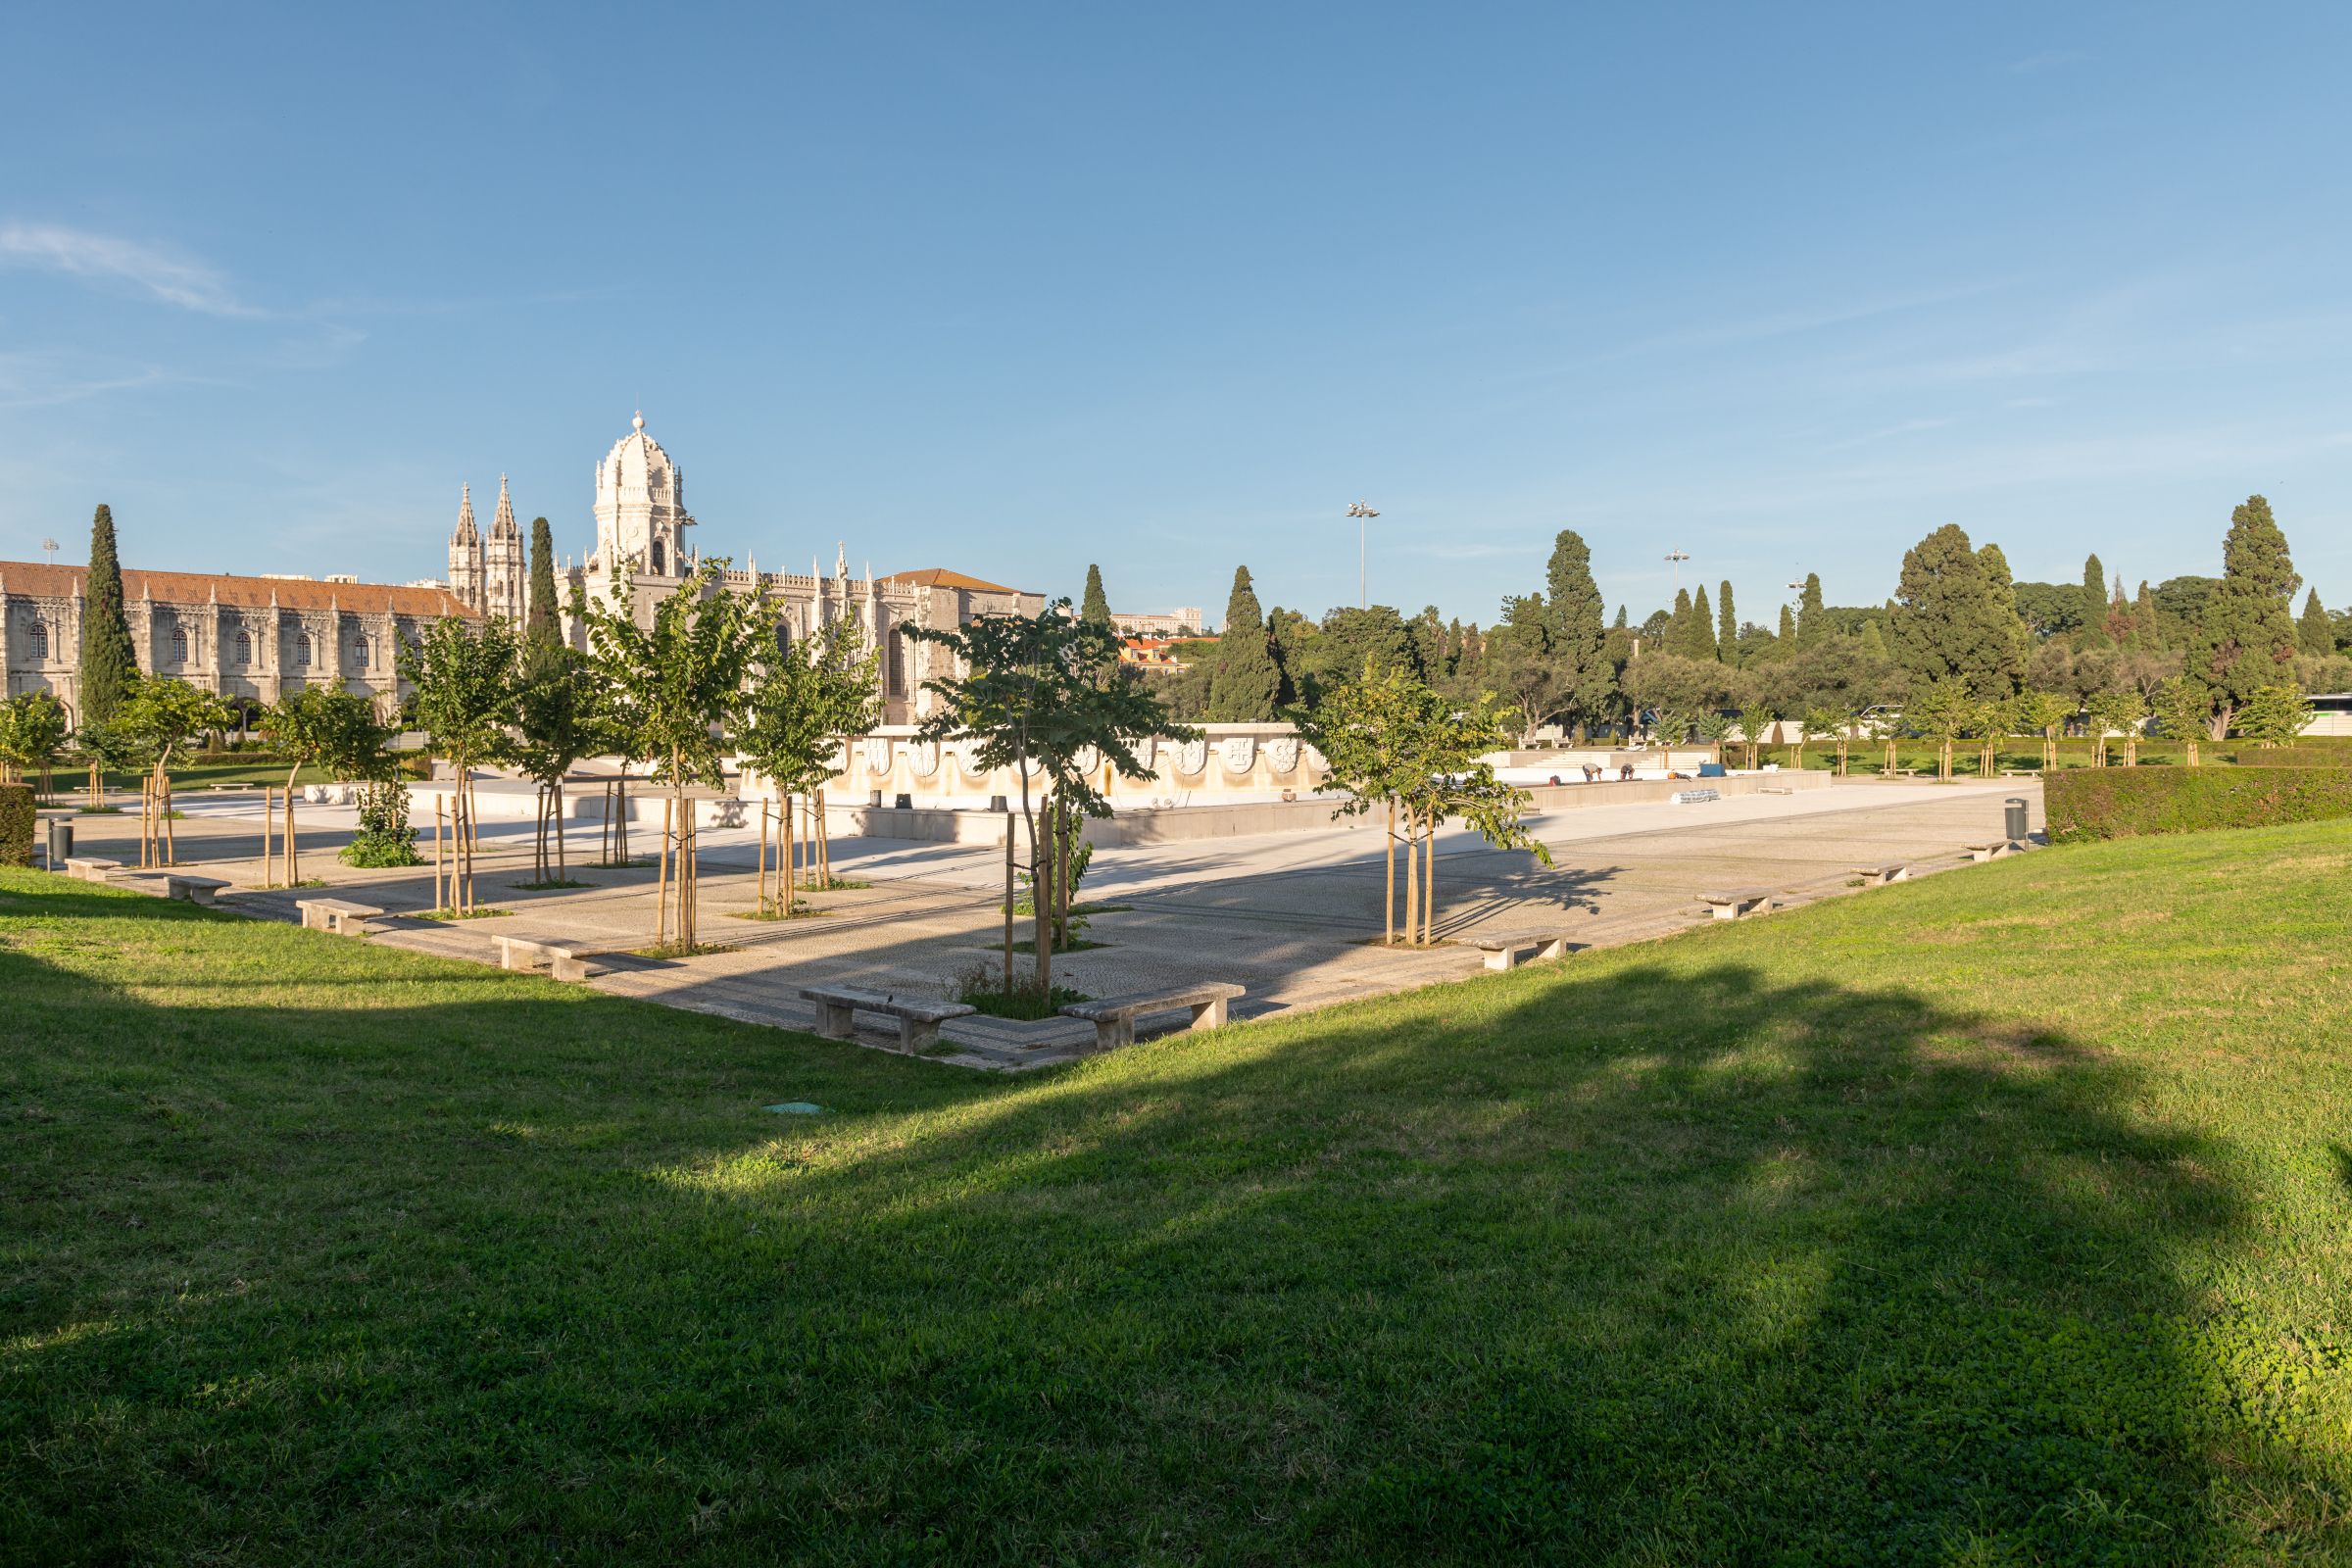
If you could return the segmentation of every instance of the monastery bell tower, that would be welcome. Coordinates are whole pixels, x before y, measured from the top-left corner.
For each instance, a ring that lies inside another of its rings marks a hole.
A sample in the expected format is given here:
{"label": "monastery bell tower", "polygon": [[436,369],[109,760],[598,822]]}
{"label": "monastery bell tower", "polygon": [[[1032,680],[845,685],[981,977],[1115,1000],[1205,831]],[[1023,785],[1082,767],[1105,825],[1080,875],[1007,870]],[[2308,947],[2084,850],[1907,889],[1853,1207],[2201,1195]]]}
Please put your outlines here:
{"label": "monastery bell tower", "polygon": [[695,521],[683,509],[682,474],[661,446],[646,434],[641,411],[634,418],[632,434],[620,439],[597,467],[595,513],[598,530],[597,559],[609,582],[625,563],[640,579],[674,580],[687,574],[692,559],[682,534]]}

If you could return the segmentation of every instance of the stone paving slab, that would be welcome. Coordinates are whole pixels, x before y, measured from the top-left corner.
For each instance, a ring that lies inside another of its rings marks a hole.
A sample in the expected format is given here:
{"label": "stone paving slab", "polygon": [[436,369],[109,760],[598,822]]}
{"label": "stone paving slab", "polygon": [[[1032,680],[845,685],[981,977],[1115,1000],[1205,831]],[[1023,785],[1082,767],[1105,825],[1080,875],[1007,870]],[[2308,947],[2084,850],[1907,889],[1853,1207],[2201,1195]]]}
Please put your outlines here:
{"label": "stone paving slab", "polygon": [[[622,950],[590,984],[606,992],[779,1027],[808,1029],[814,1011],[795,994],[802,985],[842,983],[949,998],[962,973],[1002,963],[1001,851],[848,838],[834,841],[835,872],[870,886],[807,896],[824,914],[781,922],[740,918],[756,902],[755,849],[750,832],[704,831],[700,936],[731,950],[678,961],[627,956],[651,940],[655,870],[570,866],[582,889],[531,891],[530,824],[485,824],[476,902],[508,911],[495,919],[436,923],[413,918],[432,905],[431,869],[354,870],[333,858],[357,822],[349,808],[301,807],[304,874],[389,911],[376,942],[494,965],[496,935],[576,938]],[[1848,893],[1852,865],[1907,859],[1920,875],[1960,865],[1962,845],[1998,832],[2002,800],[2025,796],[2039,827],[2039,784],[1870,784],[1689,806],[1595,807],[1533,819],[1555,861],[1549,869],[1457,830],[1439,838],[1439,934],[1539,926],[1560,929],[1577,948],[1613,946],[1681,930],[1704,916],[1694,895],[1713,885],[1772,886],[1788,905]],[[1411,952],[1380,947],[1384,837],[1359,819],[1325,832],[1097,850],[1083,898],[1116,907],[1094,916],[1086,935],[1105,946],[1054,958],[1055,982],[1098,996],[1218,979],[1247,987],[1237,1019],[1320,1006],[1482,973],[1482,955],[1465,945]],[[181,862],[236,884],[235,908],[291,922],[307,890],[251,890],[260,875],[259,799],[182,797]],[[942,1061],[1006,1071],[1066,1060],[1093,1046],[1092,1026],[1070,1019],[1029,1026],[976,1016],[947,1023]],[[104,855],[135,844],[135,817],[79,817],[76,849]],[[593,856],[594,824],[570,841]],[[892,1048],[897,1038],[876,1030],[862,1042]]]}

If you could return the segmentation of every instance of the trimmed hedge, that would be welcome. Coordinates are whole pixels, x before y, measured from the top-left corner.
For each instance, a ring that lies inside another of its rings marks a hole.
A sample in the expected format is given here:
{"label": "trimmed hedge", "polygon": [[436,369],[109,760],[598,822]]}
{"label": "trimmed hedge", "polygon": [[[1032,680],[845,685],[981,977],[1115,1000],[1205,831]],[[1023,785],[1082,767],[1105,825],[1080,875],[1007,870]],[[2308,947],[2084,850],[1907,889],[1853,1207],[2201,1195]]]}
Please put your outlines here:
{"label": "trimmed hedge", "polygon": [[2266,826],[2352,817],[2352,768],[2331,765],[2296,768],[2180,767],[2067,770],[2044,778],[2044,800],[2050,840],[2053,844],[2167,833]]}
{"label": "trimmed hedge", "polygon": [[2352,757],[2340,751],[2303,744],[2266,749],[2250,745],[2243,746],[2232,754],[2239,766],[2277,768],[2309,767],[2342,767],[2352,763]]}
{"label": "trimmed hedge", "polygon": [[0,784],[0,864],[26,866],[31,864],[36,820],[34,795],[30,786],[23,784]]}

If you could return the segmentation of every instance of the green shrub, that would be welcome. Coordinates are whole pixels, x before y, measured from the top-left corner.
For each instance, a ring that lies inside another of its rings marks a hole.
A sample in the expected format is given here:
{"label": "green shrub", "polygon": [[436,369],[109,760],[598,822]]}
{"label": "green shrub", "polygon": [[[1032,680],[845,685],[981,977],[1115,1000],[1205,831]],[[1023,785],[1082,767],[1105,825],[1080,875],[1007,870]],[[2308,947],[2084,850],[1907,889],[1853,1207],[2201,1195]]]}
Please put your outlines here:
{"label": "green shrub", "polygon": [[27,784],[0,784],[0,864],[24,866],[31,863],[36,820],[33,790]]}
{"label": "green shrub", "polygon": [[2189,767],[2082,769],[2052,774],[2043,783],[2050,841],[2058,843],[2224,828],[2253,827],[2352,817],[2352,767],[2329,765],[2315,767]]}
{"label": "green shrub", "polygon": [[343,863],[357,867],[386,867],[417,865],[423,862],[415,848],[416,830],[409,824],[410,797],[405,785],[395,779],[367,783],[360,796],[358,832],[338,855]]}
{"label": "green shrub", "polygon": [[2253,746],[2244,747],[2233,754],[2233,760],[2240,766],[2266,768],[2321,767],[2345,767],[2352,764],[2352,753],[2304,745],[2264,749]]}

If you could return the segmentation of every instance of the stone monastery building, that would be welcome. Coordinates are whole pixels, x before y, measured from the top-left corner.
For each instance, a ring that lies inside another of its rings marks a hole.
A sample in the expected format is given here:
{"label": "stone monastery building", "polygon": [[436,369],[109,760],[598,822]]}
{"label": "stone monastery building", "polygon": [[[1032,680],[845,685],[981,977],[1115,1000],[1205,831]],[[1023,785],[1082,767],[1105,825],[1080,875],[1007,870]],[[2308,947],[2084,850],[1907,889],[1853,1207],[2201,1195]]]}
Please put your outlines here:
{"label": "stone monastery building", "polygon": [[[416,639],[438,617],[497,615],[519,621],[529,609],[527,550],[504,476],[488,535],[477,526],[468,485],[449,546],[447,582],[401,587],[346,581],[123,570],[126,614],[141,668],[263,704],[311,682],[329,681],[396,703],[408,695],[394,664],[394,637]],[[941,652],[899,635],[906,625],[954,629],[985,613],[1038,613],[1044,597],[941,568],[852,578],[841,546],[829,576],[813,558],[808,574],[760,571],[749,557],[723,574],[736,592],[760,584],[777,610],[779,637],[799,637],[849,616],[887,654],[879,677],[886,724],[911,723],[928,710],[920,688]],[[559,613],[573,646],[584,646],[584,632],[567,612],[574,586],[599,603],[612,604],[625,575],[641,618],[693,573],[701,557],[684,535],[696,522],[684,506],[682,470],[645,430],[642,415],[595,468],[594,553],[558,570]],[[0,664],[7,694],[47,688],[75,710],[83,567],[0,561]]]}

